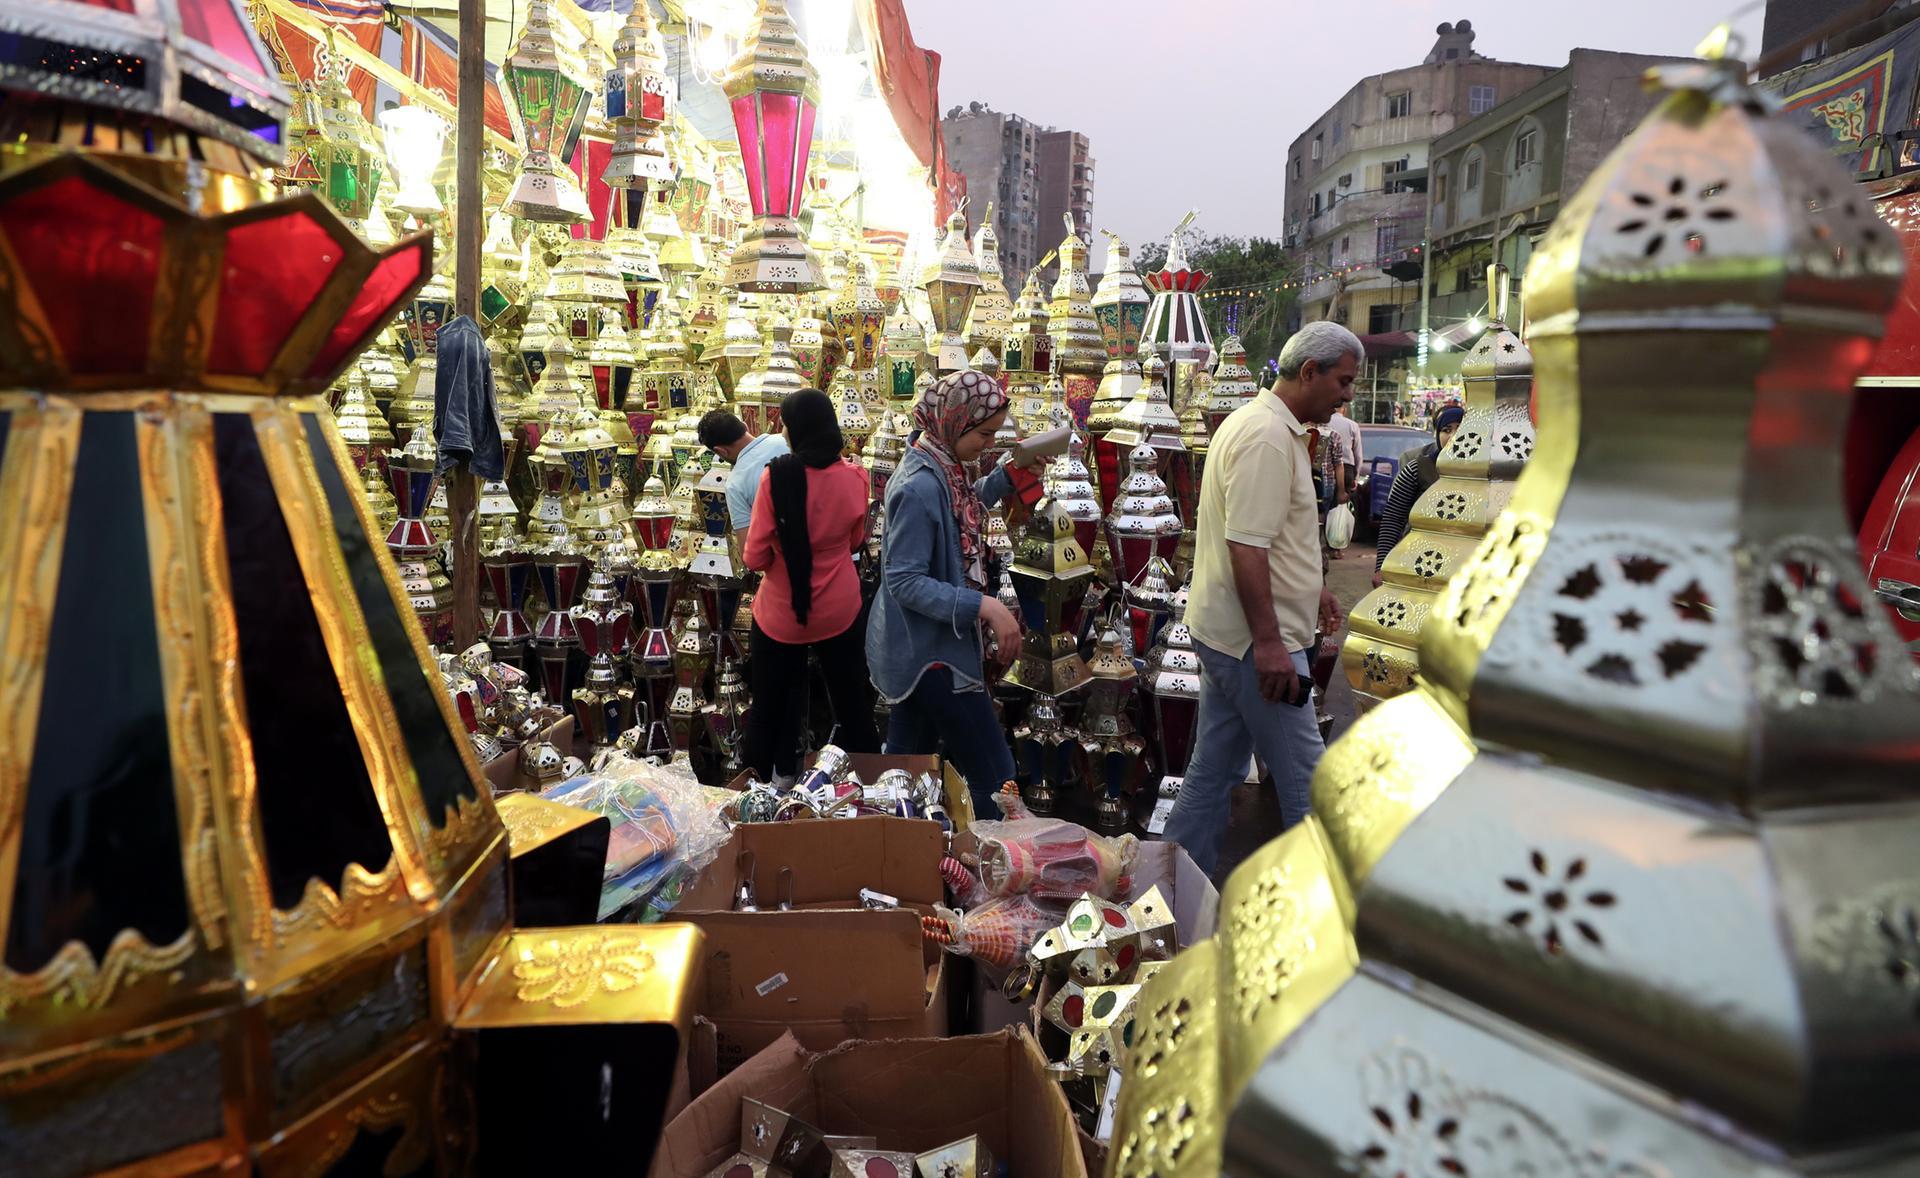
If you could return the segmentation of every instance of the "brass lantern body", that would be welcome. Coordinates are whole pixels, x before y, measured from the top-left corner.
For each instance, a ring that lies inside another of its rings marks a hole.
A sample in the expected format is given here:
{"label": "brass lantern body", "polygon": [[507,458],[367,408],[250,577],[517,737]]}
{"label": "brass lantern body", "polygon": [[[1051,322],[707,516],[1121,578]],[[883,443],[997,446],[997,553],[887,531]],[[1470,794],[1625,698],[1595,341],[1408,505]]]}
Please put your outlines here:
{"label": "brass lantern body", "polygon": [[1471,350],[1461,369],[1467,410],[1453,439],[1437,459],[1440,476],[1410,511],[1407,531],[1381,567],[1384,582],[1360,601],[1349,616],[1349,633],[1342,649],[1342,665],[1363,707],[1411,690],[1419,665],[1419,638],[1446,583],[1471,557],[1481,537],[1506,506],[1517,477],[1534,450],[1535,435],[1528,411],[1533,379],[1532,355],[1512,330],[1496,320]]}
{"label": "brass lantern body", "polygon": [[[1570,200],[1531,263],[1528,286],[1539,391],[1539,447],[1474,557],[1443,593],[1421,639],[1422,685],[1374,709],[1325,755],[1313,783],[1316,815],[1247,859],[1223,888],[1219,937],[1182,954],[1148,984],[1110,1162],[1113,1175],[1429,1173],[1886,1176],[1920,1168],[1908,1091],[1920,1073],[1909,931],[1920,921],[1911,850],[1920,836],[1920,697],[1911,663],[1871,595],[1837,491],[1845,405],[1900,284],[1900,244],[1823,148],[1796,126],[1767,117],[1736,63],[1691,62],[1656,67],[1672,93]],[[1688,423],[1684,461],[1670,444],[1675,420]]]}

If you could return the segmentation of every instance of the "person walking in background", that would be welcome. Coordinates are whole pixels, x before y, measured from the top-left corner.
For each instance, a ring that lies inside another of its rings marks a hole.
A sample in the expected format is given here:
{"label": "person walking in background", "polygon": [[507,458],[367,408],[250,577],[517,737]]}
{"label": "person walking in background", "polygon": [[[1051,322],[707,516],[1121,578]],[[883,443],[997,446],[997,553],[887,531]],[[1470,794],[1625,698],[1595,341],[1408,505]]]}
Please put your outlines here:
{"label": "person walking in background", "polygon": [[1435,442],[1407,451],[1400,459],[1385,508],[1377,524],[1375,573],[1372,582],[1376,588],[1382,583],[1382,568],[1386,558],[1406,532],[1411,511],[1420,497],[1438,479],[1437,457],[1446,448],[1464,416],[1464,410],[1457,405],[1440,409],[1434,419]]}
{"label": "person walking in background", "polygon": [[786,438],[776,434],[760,435],[753,434],[736,415],[726,409],[715,409],[703,416],[698,426],[698,439],[703,446],[731,465],[726,490],[731,522],[736,533],[745,534],[750,527],[753,508],[762,473],[774,459],[790,452]]}
{"label": "person walking in background", "polygon": [[1328,424],[1328,429],[1340,442],[1337,461],[1344,469],[1338,482],[1337,503],[1349,503],[1359,470],[1364,466],[1363,441],[1360,427],[1352,418],[1350,405],[1343,405]]}
{"label": "person walking in background", "polygon": [[844,444],[835,408],[827,394],[809,388],[786,396],[780,407],[791,452],[773,458],[758,483],[743,554],[747,567],[766,574],[754,598],[750,653],[752,700],[742,744],[743,762],[767,781],[784,784],[798,773],[809,652],[815,653],[834,716],[833,742],[849,752],[876,752],[879,746],[866,667],[864,633],[856,624],[861,612],[861,589],[852,557],[867,536],[869,483],[866,471],[842,459]]}
{"label": "person walking in background", "polygon": [[892,708],[884,751],[898,755],[934,753],[941,747],[967,782],[977,818],[999,817],[994,793],[1014,776],[1014,762],[985,685],[982,626],[990,636],[992,656],[1003,665],[1017,656],[1022,629],[1014,615],[988,591],[986,510],[1015,491],[1015,481],[1005,463],[976,481],[970,469],[1008,416],[1008,397],[998,381],[982,372],[966,371],[948,375],[928,389],[915,406],[913,420],[919,434],[886,487],[880,583],[871,606],[865,647],[874,685]]}
{"label": "person walking in background", "polygon": [[1324,426],[1350,398],[1364,350],[1356,336],[1338,324],[1316,321],[1295,334],[1282,349],[1275,385],[1232,413],[1213,436],[1201,489],[1194,548],[1194,570],[1186,619],[1202,669],[1195,749],[1163,836],[1182,845],[1203,870],[1214,873],[1229,815],[1229,798],[1256,750],[1272,777],[1286,828],[1303,820],[1310,807],[1309,783],[1324,746],[1313,709],[1309,653],[1317,628],[1333,634],[1342,621],[1337,603],[1324,584],[1308,437],[1310,426]]}

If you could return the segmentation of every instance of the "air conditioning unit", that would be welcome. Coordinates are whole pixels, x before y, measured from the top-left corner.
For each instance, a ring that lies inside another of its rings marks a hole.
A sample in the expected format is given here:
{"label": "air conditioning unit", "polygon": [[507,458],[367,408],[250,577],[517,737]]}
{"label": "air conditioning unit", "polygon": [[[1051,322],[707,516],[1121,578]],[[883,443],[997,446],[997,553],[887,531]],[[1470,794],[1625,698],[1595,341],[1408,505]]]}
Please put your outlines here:
{"label": "air conditioning unit", "polygon": [[1338,182],[1338,186],[1343,189],[1351,187],[1352,179],[1352,174],[1348,173],[1340,176]]}

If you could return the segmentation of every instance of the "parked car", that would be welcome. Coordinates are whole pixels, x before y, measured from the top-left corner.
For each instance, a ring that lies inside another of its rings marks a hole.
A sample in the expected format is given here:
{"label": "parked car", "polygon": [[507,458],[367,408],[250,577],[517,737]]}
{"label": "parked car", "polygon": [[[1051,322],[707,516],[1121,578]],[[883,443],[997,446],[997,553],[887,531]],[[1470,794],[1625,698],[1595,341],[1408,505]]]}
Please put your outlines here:
{"label": "parked car", "polygon": [[1859,529],[1858,542],[1873,598],[1886,609],[1898,633],[1915,657],[1920,659],[1920,397],[1915,396],[1920,387],[1920,191],[1907,190],[1917,182],[1910,173],[1905,186],[1877,202],[1876,210],[1902,238],[1908,261],[1905,288],[1887,323],[1885,336],[1867,373],[1860,379],[1846,437],[1843,488],[1848,512]]}
{"label": "parked car", "polygon": [[1401,456],[1433,440],[1430,433],[1409,427],[1361,424],[1363,463],[1356,476],[1354,503],[1356,518],[1356,534],[1372,534],[1375,522],[1385,510]]}

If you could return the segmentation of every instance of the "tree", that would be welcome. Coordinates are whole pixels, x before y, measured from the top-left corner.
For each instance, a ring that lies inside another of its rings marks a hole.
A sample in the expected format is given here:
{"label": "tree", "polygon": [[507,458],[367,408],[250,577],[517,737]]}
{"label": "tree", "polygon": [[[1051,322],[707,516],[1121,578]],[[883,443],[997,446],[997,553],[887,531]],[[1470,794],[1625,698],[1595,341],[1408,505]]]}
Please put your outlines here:
{"label": "tree", "polygon": [[[1299,268],[1281,243],[1272,239],[1215,235],[1192,231],[1185,236],[1188,265],[1206,271],[1213,277],[1208,290],[1226,292],[1240,287],[1263,286],[1240,296],[1203,298],[1200,304],[1217,344],[1226,334],[1230,306],[1239,303],[1239,334],[1248,354],[1248,364],[1257,373],[1270,360],[1277,357],[1289,334],[1288,327],[1297,298],[1296,292],[1277,284],[1294,281]],[[1156,242],[1141,248],[1135,267],[1143,273],[1159,269],[1166,256],[1165,242]]]}

